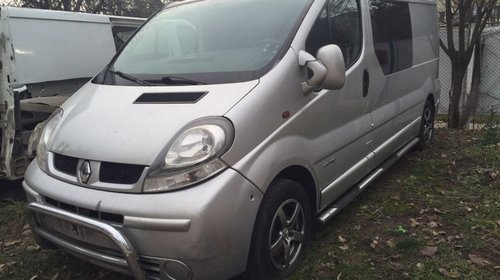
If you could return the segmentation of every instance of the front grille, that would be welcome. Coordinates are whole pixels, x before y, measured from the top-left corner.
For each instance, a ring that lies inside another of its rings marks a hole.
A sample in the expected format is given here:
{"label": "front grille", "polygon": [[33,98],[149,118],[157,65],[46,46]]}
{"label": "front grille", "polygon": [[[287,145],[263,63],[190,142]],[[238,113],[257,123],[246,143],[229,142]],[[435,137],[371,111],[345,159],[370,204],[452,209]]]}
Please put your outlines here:
{"label": "front grille", "polygon": [[79,159],[77,158],[62,155],[58,154],[54,154],[54,167],[58,170],[64,173],[71,175],[76,176],[77,171],[77,167]]}
{"label": "front grille", "polygon": [[140,178],[144,170],[145,166],[140,165],[122,164],[116,163],[102,162],[100,167],[99,180],[106,183],[128,184],[132,184],[137,183]]}
{"label": "front grille", "polygon": [[[126,164],[107,162],[101,162],[99,173],[99,181],[106,183],[119,184],[134,184],[138,182],[141,177],[144,170],[146,166],[140,165]],[[53,162],[55,169],[63,173],[77,177],[79,159],[55,153]]]}
{"label": "front grille", "polygon": [[56,200],[45,196],[45,201],[49,204],[60,209],[77,214],[91,218],[100,220],[108,222],[115,224],[123,224],[124,217],[121,215],[104,212],[83,208],[72,205],[62,202]]}

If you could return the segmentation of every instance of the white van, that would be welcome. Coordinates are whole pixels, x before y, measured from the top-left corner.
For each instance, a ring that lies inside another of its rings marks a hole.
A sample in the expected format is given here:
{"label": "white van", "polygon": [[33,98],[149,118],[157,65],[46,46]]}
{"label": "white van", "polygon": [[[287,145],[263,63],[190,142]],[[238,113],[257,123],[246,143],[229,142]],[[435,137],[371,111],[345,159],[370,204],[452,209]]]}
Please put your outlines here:
{"label": "white van", "polygon": [[56,245],[84,259],[104,267],[133,275],[137,279],[226,279],[245,272],[250,279],[281,279],[290,275],[302,261],[310,236],[313,219],[326,222],[382,173],[413,147],[426,148],[432,141],[435,109],[439,101],[437,12],[434,1],[420,0],[201,0],[170,4],[141,27],[104,70],[63,104],[48,121],[40,137],[36,160],[28,168],[23,185],[28,197],[33,232],[41,243]]}
{"label": "white van", "polygon": [[47,119],[53,111],[104,67],[116,52],[142,23],[144,19],[55,11],[22,8],[2,7],[0,13],[0,60],[1,64],[0,87],[0,118],[2,125],[0,129],[0,179],[14,179],[22,177],[27,166],[34,155],[34,150],[28,146],[31,133],[38,123]]}

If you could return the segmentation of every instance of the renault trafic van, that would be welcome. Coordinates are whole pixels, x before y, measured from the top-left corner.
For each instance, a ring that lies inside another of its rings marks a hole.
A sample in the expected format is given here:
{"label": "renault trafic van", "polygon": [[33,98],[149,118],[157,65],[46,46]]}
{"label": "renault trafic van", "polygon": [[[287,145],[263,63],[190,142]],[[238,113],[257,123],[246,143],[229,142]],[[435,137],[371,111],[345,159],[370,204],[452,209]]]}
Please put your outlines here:
{"label": "renault trafic van", "polygon": [[301,263],[309,240],[314,219],[326,222],[397,160],[412,148],[426,148],[432,141],[435,109],[439,102],[437,23],[435,1],[336,0],[202,0],[172,3],[149,19],[112,60],[106,68],[61,106],[47,122],[39,141],[36,160],[28,168],[23,186],[27,194],[33,231],[43,245],[53,244],[97,265],[133,275],[137,279],[226,279],[245,272],[251,279],[281,279],[290,275]]}

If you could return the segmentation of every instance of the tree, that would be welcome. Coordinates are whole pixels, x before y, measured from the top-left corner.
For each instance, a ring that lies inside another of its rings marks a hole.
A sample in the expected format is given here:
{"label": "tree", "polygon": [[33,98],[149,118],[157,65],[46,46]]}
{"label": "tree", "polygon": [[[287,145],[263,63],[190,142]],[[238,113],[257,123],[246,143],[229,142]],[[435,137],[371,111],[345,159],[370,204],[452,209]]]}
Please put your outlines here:
{"label": "tree", "polygon": [[[77,12],[81,11],[82,5],[85,0],[61,0],[57,1],[45,0],[23,0],[20,2],[23,2],[22,7],[36,8],[43,9],[61,10],[68,11],[77,11]],[[96,0],[100,3],[104,2],[104,0]],[[100,11],[96,10],[92,12],[98,13]]]}
{"label": "tree", "polygon": [[[451,86],[449,94],[448,123],[448,127],[453,128],[461,128],[465,126],[476,102],[479,89],[479,74],[480,68],[478,64],[474,65],[473,82],[471,88],[471,92],[465,104],[464,110],[460,110],[460,103],[464,90],[463,86],[466,73],[475,49],[479,55],[480,37],[490,18],[498,0],[443,0],[445,7],[445,13],[444,20],[446,24],[446,31],[447,39],[445,44],[441,39],[440,46],[450,59],[452,68],[451,79]],[[470,29],[470,36],[466,36],[466,29]],[[476,64],[480,62],[480,59],[475,59]],[[458,39],[453,38],[457,38],[454,33],[458,33]]]}
{"label": "tree", "polygon": [[164,0],[149,0],[145,1],[137,0],[20,0],[16,2],[21,2],[22,7],[45,9],[69,11],[91,13],[99,13],[124,16],[145,17],[149,17],[163,6],[164,2],[169,2]]}
{"label": "tree", "polygon": [[4,0],[2,1],[0,0],[0,6],[15,6],[13,7],[20,6],[22,1],[23,0]]}

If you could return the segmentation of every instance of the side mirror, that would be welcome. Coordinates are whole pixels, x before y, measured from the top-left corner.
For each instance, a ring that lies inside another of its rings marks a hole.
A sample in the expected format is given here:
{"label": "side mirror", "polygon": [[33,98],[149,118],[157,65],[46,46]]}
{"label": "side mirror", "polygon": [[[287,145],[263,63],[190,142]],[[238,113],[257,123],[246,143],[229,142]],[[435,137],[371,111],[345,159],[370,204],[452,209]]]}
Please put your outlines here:
{"label": "side mirror", "polygon": [[345,63],[343,57],[342,52],[338,46],[331,44],[332,45],[327,45],[319,49],[315,58],[310,54],[304,51],[299,51],[299,65],[309,68],[313,72],[313,76],[307,81],[302,83],[303,93],[309,93],[320,87],[330,90],[334,90],[342,88],[345,82]]}

